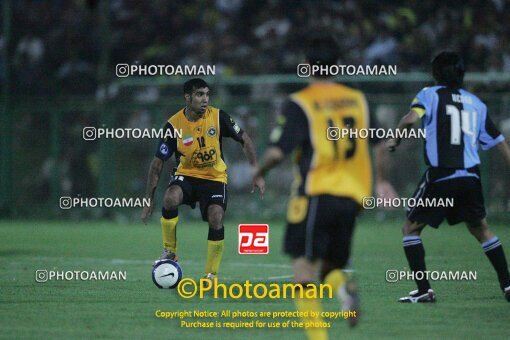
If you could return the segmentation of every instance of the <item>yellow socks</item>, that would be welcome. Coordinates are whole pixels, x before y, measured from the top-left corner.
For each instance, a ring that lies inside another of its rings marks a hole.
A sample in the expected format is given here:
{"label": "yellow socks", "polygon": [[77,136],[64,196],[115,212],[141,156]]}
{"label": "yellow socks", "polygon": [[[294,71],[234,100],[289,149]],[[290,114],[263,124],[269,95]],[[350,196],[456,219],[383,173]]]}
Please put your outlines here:
{"label": "yellow socks", "polygon": [[[321,300],[316,298],[312,299],[296,297],[295,301],[298,311],[303,312],[308,312],[309,316],[305,318],[301,318],[302,322],[306,324],[312,323],[323,322],[323,318],[320,315],[322,311]],[[316,328],[313,327],[304,329],[309,340],[328,340],[328,331],[324,328]],[[311,317],[311,311],[314,315],[318,315],[318,317]]]}
{"label": "yellow socks", "polygon": [[178,222],[179,218],[178,216],[171,219],[166,219],[162,216],[160,219],[162,229],[162,233],[163,243],[164,248],[175,253],[176,253],[176,226]]}
{"label": "yellow socks", "polygon": [[339,269],[335,269],[328,273],[324,279],[324,283],[327,284],[331,285],[333,293],[338,294],[340,287],[341,287],[347,282],[348,278],[346,274],[341,270]]}
{"label": "yellow socks", "polygon": [[218,273],[221,262],[224,249],[224,240],[214,241],[208,239],[207,262],[206,260],[205,274],[211,273],[215,275]]}
{"label": "yellow socks", "polygon": [[[321,302],[319,298],[311,299],[296,297],[295,301],[298,311],[303,312],[308,312],[309,317],[302,318],[302,322],[312,324],[321,324],[325,321],[320,317],[322,310]],[[342,270],[337,269],[330,272],[325,278],[323,283],[331,285],[333,293],[338,294],[339,290],[347,281],[348,277]],[[327,329],[310,327],[304,329],[309,340],[328,340],[328,334]],[[319,317],[312,317],[310,312],[311,312]]]}
{"label": "yellow socks", "polygon": [[223,226],[219,229],[214,229],[210,227],[208,235],[208,243],[207,258],[205,270],[205,274],[211,273],[211,274],[215,275],[218,273],[221,262],[224,249],[224,228]]}

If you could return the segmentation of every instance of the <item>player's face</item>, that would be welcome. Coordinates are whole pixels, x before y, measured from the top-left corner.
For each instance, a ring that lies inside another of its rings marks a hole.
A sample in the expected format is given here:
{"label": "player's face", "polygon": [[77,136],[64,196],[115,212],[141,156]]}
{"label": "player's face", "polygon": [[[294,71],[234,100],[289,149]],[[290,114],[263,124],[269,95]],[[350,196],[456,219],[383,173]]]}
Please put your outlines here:
{"label": "player's face", "polygon": [[205,87],[203,88],[196,89],[192,92],[191,96],[186,96],[190,98],[188,99],[187,97],[188,104],[193,112],[199,115],[203,115],[207,108],[209,100],[209,92],[210,94],[209,88]]}

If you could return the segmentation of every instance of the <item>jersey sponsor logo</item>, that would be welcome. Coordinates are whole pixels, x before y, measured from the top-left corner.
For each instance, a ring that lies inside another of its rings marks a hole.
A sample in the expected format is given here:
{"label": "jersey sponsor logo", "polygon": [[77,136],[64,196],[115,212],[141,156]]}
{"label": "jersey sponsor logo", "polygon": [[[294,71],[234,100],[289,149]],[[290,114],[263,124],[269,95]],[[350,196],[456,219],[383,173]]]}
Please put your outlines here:
{"label": "jersey sponsor logo", "polygon": [[169,151],[167,145],[165,144],[161,144],[160,149],[160,153],[163,155],[167,155]]}
{"label": "jersey sponsor logo", "polygon": [[223,195],[212,195],[211,198],[223,198]]}
{"label": "jersey sponsor logo", "polygon": [[215,127],[210,127],[209,129],[208,127],[207,133],[210,137],[214,137],[216,135],[216,131]]}
{"label": "jersey sponsor logo", "polygon": [[215,165],[217,161],[217,153],[215,148],[214,147],[210,147],[208,148],[204,148],[197,150],[193,153],[191,161],[194,167],[199,168],[211,167]]}
{"label": "jersey sponsor logo", "polygon": [[183,144],[186,146],[189,146],[193,144],[193,137],[191,136],[185,136],[183,140]]}
{"label": "jersey sponsor logo", "polygon": [[265,224],[240,224],[238,232],[238,250],[239,254],[269,254],[269,225]]}

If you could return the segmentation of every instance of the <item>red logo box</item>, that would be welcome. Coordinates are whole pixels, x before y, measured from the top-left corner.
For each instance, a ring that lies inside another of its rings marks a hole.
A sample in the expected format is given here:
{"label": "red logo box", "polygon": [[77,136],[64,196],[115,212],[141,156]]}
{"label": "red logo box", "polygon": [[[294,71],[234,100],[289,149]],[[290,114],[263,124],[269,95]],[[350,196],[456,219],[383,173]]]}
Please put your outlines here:
{"label": "red logo box", "polygon": [[239,254],[269,254],[269,225],[265,224],[240,224],[238,234],[238,250]]}

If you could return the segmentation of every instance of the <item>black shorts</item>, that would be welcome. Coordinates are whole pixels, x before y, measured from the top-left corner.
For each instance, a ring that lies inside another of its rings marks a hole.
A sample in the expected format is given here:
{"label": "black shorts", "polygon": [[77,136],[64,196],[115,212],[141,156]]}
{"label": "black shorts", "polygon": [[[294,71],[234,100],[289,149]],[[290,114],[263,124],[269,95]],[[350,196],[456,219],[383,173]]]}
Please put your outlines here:
{"label": "black shorts", "polygon": [[351,241],[355,223],[355,219],[359,211],[359,205],[351,199],[325,195],[311,197],[305,196],[293,197],[289,203],[287,218],[287,224],[284,245],[284,252],[294,258],[303,256],[311,260],[318,259],[326,260],[340,268],[345,267],[350,255]]}
{"label": "black shorts", "polygon": [[[457,224],[461,222],[477,222],[486,217],[486,213],[480,178],[479,168],[475,167],[474,168],[457,170],[453,169],[429,168],[425,173],[418,187],[413,196],[417,201],[427,199],[431,202],[435,200],[438,204],[432,207],[415,206],[407,208],[407,217],[411,222],[425,223],[437,229],[445,218],[450,225]],[[439,204],[439,202],[446,203],[448,199],[453,202],[453,207],[446,204]],[[454,177],[454,172],[463,172],[462,177]]]}
{"label": "black shorts", "polygon": [[198,201],[200,205],[202,220],[207,221],[207,210],[210,204],[215,204],[221,206],[225,212],[227,208],[228,193],[226,184],[222,182],[203,179],[189,176],[175,175],[170,181],[169,186],[176,185],[182,189],[183,193],[183,200],[182,204],[190,205],[194,209]]}

